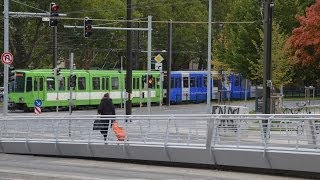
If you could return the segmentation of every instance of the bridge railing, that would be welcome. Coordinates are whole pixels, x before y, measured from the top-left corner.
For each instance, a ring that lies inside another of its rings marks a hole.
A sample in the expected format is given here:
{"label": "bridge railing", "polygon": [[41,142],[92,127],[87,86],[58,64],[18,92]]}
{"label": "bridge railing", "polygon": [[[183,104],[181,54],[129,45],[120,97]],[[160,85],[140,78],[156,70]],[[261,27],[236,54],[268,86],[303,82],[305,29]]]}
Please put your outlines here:
{"label": "bridge railing", "polygon": [[[118,115],[114,117],[102,116],[61,116],[57,117],[39,116],[11,116],[0,119],[0,147],[2,142],[19,142],[58,143],[97,144],[114,144],[160,146],[166,147],[167,146],[200,148],[206,149],[211,148],[246,149],[269,150],[303,152],[320,152],[320,115],[310,114],[306,115],[298,114],[293,115],[277,114],[268,115],[256,114],[223,114],[219,115],[215,114],[191,114],[186,115],[154,115],[148,116],[140,115],[124,116]],[[116,136],[111,127],[109,127],[108,136],[105,141],[99,130],[93,130],[94,121],[97,120],[112,119],[116,120],[126,133],[126,137],[124,141],[119,141]]]}

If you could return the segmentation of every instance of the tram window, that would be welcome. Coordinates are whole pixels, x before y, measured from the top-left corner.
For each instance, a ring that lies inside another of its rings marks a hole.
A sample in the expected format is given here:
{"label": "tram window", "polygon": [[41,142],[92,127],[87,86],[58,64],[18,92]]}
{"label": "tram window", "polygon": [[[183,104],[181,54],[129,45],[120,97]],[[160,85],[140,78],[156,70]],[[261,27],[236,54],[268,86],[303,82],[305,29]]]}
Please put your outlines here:
{"label": "tram window", "polygon": [[65,77],[63,77],[59,79],[59,90],[63,91],[64,89],[65,91]]}
{"label": "tram window", "polygon": [[213,80],[213,87],[218,87],[219,83],[219,81],[218,77],[214,77]]}
{"label": "tram window", "polygon": [[171,85],[172,87],[170,88],[175,88],[176,87],[174,82],[174,78],[171,78]]}
{"label": "tram window", "polygon": [[181,78],[176,78],[175,83],[175,87],[177,88],[181,88]]}
{"label": "tram window", "polygon": [[183,88],[189,88],[189,86],[188,77],[183,77]]}
{"label": "tram window", "polygon": [[31,77],[27,77],[26,91],[27,92],[33,91],[32,90],[32,78]]}
{"label": "tram window", "polygon": [[[9,92],[24,92],[25,90],[25,78],[23,73],[16,73],[15,77],[16,77],[15,81],[10,83],[9,84]],[[31,84],[32,86],[32,82],[31,80]],[[31,89],[32,91],[32,88]]]}
{"label": "tram window", "polygon": [[190,80],[190,87],[196,87],[195,77],[191,77]]}
{"label": "tram window", "polygon": [[140,83],[139,78],[136,78],[137,88],[138,89],[140,89]]}
{"label": "tram window", "polygon": [[50,91],[54,91],[55,89],[55,78],[53,77],[48,77],[47,80],[47,90]]}
{"label": "tram window", "polygon": [[67,90],[70,90],[70,75],[67,79]]}
{"label": "tram window", "polygon": [[34,81],[34,91],[38,91],[38,78],[35,78]]}
{"label": "tram window", "polygon": [[197,77],[196,80],[196,86],[198,87],[202,87],[201,84],[202,77],[201,79],[201,77]]}
{"label": "tram window", "polygon": [[157,77],[155,82],[156,84],[157,89],[160,89],[160,77]]}
{"label": "tram window", "polygon": [[241,86],[240,79],[238,75],[234,75],[234,86]]}
{"label": "tram window", "polygon": [[113,77],[111,78],[112,90],[115,90],[119,89],[119,81],[118,77]]}
{"label": "tram window", "polygon": [[106,88],[105,84],[106,78],[104,77],[103,76],[102,81],[101,83],[103,84],[101,86],[103,87],[100,89],[105,90],[106,90]]}
{"label": "tram window", "polygon": [[204,87],[207,87],[207,77],[204,77]]}
{"label": "tram window", "polygon": [[43,83],[44,79],[42,78],[40,78],[39,81],[39,91],[43,91]]}
{"label": "tram window", "polygon": [[133,78],[132,90],[133,89],[137,89],[136,84],[136,78]]}
{"label": "tram window", "polygon": [[106,90],[110,90],[110,84],[109,81],[110,83],[110,78],[108,76],[106,79]]}
{"label": "tram window", "polygon": [[85,77],[79,77],[78,80],[78,90],[86,90],[86,82]]}
{"label": "tram window", "polygon": [[92,87],[93,85],[93,90],[100,90],[100,78],[98,77],[93,77],[92,80],[92,84],[93,82]]}

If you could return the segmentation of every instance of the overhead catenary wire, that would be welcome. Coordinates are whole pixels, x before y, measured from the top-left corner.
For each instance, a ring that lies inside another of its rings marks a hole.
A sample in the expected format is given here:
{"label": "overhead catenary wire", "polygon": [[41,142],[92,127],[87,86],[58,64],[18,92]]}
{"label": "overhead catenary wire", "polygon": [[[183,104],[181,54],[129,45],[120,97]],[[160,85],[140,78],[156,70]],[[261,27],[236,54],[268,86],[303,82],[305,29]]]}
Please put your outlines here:
{"label": "overhead catenary wire", "polygon": [[[250,21],[213,21],[212,24],[251,24],[262,23],[262,20],[254,20]],[[113,22],[108,24],[112,24],[129,22],[143,23],[147,23],[149,21],[139,20],[119,20],[101,19],[97,19],[89,18],[93,21],[98,21]],[[208,24],[208,22],[206,21],[176,21],[172,20],[172,23],[175,24]],[[62,17],[58,17],[55,19],[62,20],[76,20],[83,21],[84,18],[76,18]],[[166,24],[170,22],[166,20],[165,21],[157,20],[156,20],[151,22],[154,23],[159,23]],[[29,17],[40,18],[37,16],[31,16]],[[16,17],[20,17],[17,15],[13,16]],[[19,16],[22,17],[26,17],[24,16]],[[103,23],[102,25],[104,25]]]}

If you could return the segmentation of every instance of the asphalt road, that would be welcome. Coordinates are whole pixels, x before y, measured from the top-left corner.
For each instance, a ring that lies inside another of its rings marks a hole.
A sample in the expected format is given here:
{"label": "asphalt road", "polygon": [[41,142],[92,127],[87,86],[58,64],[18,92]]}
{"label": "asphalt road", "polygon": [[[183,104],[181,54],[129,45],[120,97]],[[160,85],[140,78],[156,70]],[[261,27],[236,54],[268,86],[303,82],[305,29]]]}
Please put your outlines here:
{"label": "asphalt road", "polygon": [[92,180],[115,179],[193,179],[228,180],[246,180],[250,179],[269,180],[274,179],[278,180],[297,179],[299,178],[292,178],[268,175],[244,173],[238,172],[223,171],[208,169],[185,168],[158,166],[116,162],[112,162],[100,160],[93,160],[69,158],[49,157],[22,155],[2,154],[0,152],[0,180],[24,179],[29,180],[35,179],[44,180],[55,179],[60,180]]}

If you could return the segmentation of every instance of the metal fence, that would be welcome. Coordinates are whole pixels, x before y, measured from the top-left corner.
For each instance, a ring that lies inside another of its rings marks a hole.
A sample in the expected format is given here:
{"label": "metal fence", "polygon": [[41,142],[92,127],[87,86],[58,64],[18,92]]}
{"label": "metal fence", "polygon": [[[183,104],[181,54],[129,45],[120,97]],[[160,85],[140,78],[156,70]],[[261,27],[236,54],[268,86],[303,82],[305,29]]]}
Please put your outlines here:
{"label": "metal fence", "polygon": [[126,137],[124,141],[119,141],[116,136],[111,127],[108,133],[108,137],[105,142],[99,130],[93,130],[94,119],[112,119],[111,117],[91,116],[66,116],[60,117],[30,116],[11,116],[0,119],[0,146],[2,142],[36,142],[57,143],[114,144],[160,146],[195,147],[204,148],[217,148],[275,150],[301,152],[320,152],[319,146],[320,142],[320,115],[240,115],[209,115],[199,114],[195,115],[171,115],[143,116],[139,115],[129,116],[119,116],[113,117],[126,132]]}

